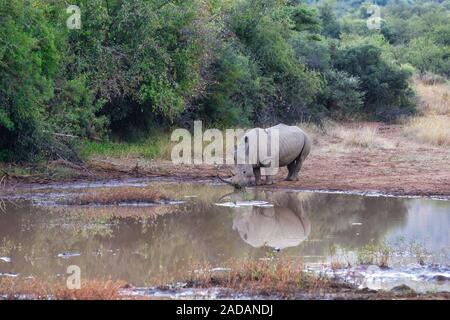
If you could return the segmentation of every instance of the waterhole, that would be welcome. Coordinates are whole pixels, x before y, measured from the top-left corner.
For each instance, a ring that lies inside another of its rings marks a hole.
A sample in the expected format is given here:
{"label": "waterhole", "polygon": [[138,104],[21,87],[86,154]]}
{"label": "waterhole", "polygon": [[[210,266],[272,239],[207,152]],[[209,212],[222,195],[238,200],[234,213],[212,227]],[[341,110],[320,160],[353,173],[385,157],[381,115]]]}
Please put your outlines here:
{"label": "waterhole", "polygon": [[[388,290],[403,283],[418,291],[450,291],[450,201],[341,194],[248,189],[242,192],[234,192],[226,186],[207,183],[189,183],[177,181],[133,181],[124,184],[139,188],[154,188],[169,194],[174,202],[158,203],[152,205],[136,203],[117,203],[109,205],[89,205],[77,206],[61,205],[61,199],[69,198],[82,187],[88,193],[105,184],[63,186],[32,188],[4,196],[5,210],[0,213],[0,277],[31,277],[66,276],[67,267],[74,264],[80,267],[82,278],[106,278],[122,280],[139,287],[145,287],[172,274],[194,269],[197,262],[205,262],[220,272],[229,260],[248,259],[275,259],[280,256],[301,260],[306,270],[352,281],[363,287]],[[109,183],[109,188],[122,187],[122,183]]]}

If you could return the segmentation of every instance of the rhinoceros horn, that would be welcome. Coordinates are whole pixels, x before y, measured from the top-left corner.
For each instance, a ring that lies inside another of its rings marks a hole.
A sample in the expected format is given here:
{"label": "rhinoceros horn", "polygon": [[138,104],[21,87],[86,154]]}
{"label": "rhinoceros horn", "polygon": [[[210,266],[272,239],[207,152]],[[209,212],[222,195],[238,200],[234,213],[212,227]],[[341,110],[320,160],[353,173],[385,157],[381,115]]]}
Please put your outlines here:
{"label": "rhinoceros horn", "polygon": [[223,182],[232,186],[237,189],[241,189],[242,188],[241,186],[237,184],[232,182],[231,179],[232,178],[225,179],[219,176],[221,175],[217,174],[218,179]]}

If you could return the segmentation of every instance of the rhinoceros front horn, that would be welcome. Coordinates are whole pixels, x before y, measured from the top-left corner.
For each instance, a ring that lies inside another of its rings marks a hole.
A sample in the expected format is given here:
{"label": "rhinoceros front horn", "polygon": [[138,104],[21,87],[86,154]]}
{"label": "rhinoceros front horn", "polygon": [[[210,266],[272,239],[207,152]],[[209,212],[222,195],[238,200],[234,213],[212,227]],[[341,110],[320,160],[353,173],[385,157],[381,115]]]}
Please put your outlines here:
{"label": "rhinoceros front horn", "polygon": [[242,187],[239,185],[235,183],[231,182],[231,178],[227,179],[222,178],[218,173],[217,175],[218,179],[223,182],[232,186],[237,189],[241,189]]}

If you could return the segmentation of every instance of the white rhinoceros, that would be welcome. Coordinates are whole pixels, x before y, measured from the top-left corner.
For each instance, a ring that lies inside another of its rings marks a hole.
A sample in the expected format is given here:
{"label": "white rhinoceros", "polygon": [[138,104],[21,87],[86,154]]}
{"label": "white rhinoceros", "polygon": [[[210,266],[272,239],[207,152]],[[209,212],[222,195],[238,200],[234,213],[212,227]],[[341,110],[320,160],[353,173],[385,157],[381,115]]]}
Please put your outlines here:
{"label": "white rhinoceros", "polygon": [[304,131],[296,126],[290,126],[281,124],[266,129],[256,128],[250,130],[239,140],[237,148],[235,152],[235,159],[236,165],[232,177],[228,179],[219,178],[223,181],[239,188],[243,186],[249,185],[254,176],[256,185],[262,184],[261,177],[263,172],[266,176],[266,184],[273,184],[273,169],[286,166],[289,171],[286,181],[297,181],[299,172],[303,163],[310,152],[311,148],[311,141]]}

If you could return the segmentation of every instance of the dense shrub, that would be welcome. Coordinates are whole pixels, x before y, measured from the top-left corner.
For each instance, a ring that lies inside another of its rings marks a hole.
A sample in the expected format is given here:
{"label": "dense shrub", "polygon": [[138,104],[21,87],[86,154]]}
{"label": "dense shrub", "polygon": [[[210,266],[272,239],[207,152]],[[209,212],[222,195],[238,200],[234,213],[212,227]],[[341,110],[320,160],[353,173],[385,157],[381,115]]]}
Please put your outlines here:
{"label": "dense shrub", "polygon": [[286,0],[185,0],[78,0],[73,2],[80,7],[82,15],[82,29],[69,31],[66,27],[66,1],[0,0],[0,160],[30,160],[42,158],[77,158],[72,148],[76,141],[134,138],[148,139],[157,128],[192,125],[193,120],[202,119],[210,126],[264,126],[281,122],[317,121],[326,116],[341,119],[352,119],[354,115],[389,120],[413,112],[412,93],[409,82],[414,68],[422,74],[436,74],[448,78],[450,70],[449,1],[376,1],[382,8],[383,18],[381,32],[367,29],[367,1],[357,0],[316,1]]}
{"label": "dense shrub", "polygon": [[55,44],[55,33],[50,22],[46,18],[46,12],[45,7],[33,6],[21,0],[0,0],[0,142],[0,148],[3,158],[10,159],[14,157],[25,159],[30,159],[38,155],[38,141],[42,139],[43,115],[46,103],[53,97],[53,78],[58,64],[59,54]]}
{"label": "dense shrub", "polygon": [[352,116],[360,112],[364,105],[364,93],[361,89],[361,83],[358,77],[354,77],[343,71],[337,71],[331,70],[326,73],[325,76],[327,83],[326,87],[322,94],[322,102],[328,109],[332,117],[338,119]]}
{"label": "dense shrub", "polygon": [[388,61],[383,55],[382,47],[376,45],[378,39],[360,39],[356,38],[356,40],[346,42],[337,50],[333,60],[335,68],[346,72],[354,77],[358,77],[361,82],[361,89],[365,93],[364,100],[364,109],[384,120],[391,120],[402,115],[410,114],[414,108],[412,99],[413,94],[408,81],[412,75],[409,69],[403,67],[392,58]]}

